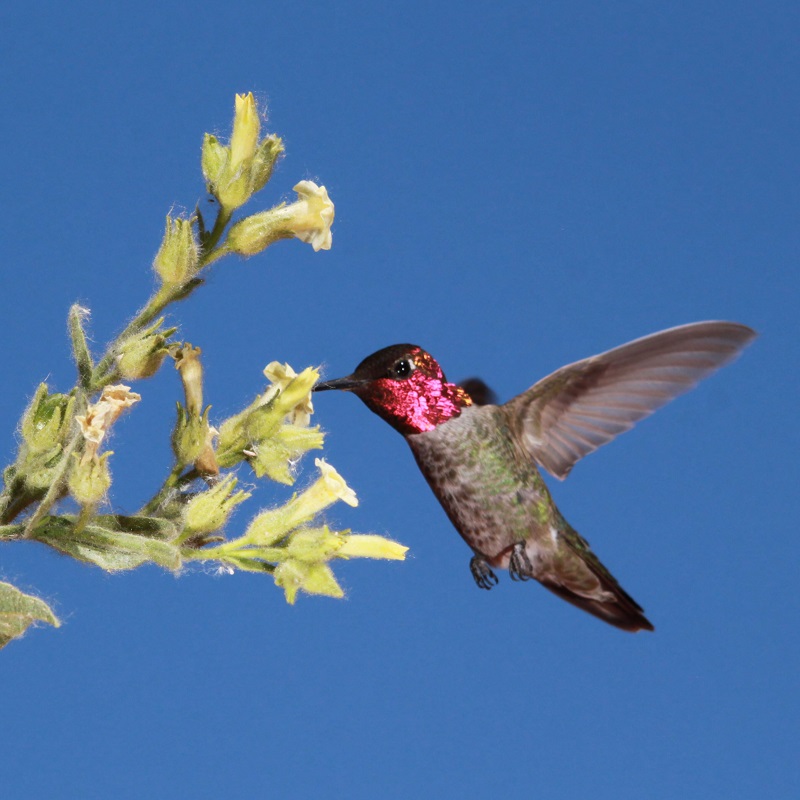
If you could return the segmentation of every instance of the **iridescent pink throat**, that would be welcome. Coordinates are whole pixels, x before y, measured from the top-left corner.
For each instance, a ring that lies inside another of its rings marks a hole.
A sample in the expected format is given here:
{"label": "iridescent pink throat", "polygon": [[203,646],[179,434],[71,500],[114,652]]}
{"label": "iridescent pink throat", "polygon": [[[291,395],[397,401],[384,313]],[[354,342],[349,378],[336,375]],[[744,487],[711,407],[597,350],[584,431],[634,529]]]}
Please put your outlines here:
{"label": "iridescent pink throat", "polygon": [[467,392],[458,385],[447,382],[438,363],[428,354],[422,351],[414,357],[417,367],[408,378],[402,380],[383,378],[372,381],[367,388],[355,392],[368,407],[404,435],[414,434],[432,430],[440,424],[460,415],[463,408],[472,405],[472,400]]}

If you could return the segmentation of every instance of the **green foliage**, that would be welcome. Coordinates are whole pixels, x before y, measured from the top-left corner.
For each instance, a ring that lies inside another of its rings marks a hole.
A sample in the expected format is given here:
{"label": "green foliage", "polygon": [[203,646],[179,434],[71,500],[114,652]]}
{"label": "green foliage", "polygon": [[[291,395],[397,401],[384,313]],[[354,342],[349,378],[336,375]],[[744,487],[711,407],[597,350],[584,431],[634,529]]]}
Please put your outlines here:
{"label": "green foliage", "polygon": [[13,639],[22,636],[31,625],[38,621],[45,622],[56,627],[60,627],[60,622],[46,603],[41,599],[25,594],[10,584],[0,581],[0,650]]}

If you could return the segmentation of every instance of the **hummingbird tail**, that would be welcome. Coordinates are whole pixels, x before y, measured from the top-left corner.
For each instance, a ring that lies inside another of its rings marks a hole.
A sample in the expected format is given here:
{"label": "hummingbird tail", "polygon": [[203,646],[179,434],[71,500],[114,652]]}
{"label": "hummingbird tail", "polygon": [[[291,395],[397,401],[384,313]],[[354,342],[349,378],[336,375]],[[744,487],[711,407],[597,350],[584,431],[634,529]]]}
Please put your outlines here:
{"label": "hummingbird tail", "polygon": [[611,584],[606,582],[603,589],[614,594],[614,598],[610,600],[605,600],[586,597],[576,594],[562,585],[542,581],[544,586],[563,599],[579,608],[620,629],[632,632],[643,630],[653,631],[654,627],[644,615],[643,610],[615,581]]}
{"label": "hummingbird tail", "polygon": [[[623,630],[634,632],[641,630],[653,631],[654,627],[644,615],[643,610],[622,588],[614,577],[592,551],[588,542],[566,523],[566,530],[561,538],[577,558],[572,565],[574,569],[539,577],[540,582],[559,597],[610,624]],[[575,569],[579,563],[582,569]]]}

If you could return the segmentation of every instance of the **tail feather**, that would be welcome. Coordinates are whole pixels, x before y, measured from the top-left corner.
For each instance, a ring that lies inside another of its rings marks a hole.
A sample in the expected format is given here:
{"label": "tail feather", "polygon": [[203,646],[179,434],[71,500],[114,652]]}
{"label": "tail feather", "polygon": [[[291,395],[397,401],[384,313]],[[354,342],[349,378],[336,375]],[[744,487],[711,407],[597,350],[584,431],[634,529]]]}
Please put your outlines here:
{"label": "tail feather", "polygon": [[570,575],[562,573],[559,580],[553,580],[554,576],[544,576],[543,585],[563,599],[608,623],[623,630],[634,632],[640,630],[654,631],[654,627],[644,615],[643,610],[623,588],[593,552],[588,542],[564,521],[566,530],[562,539],[579,559],[582,569]]}
{"label": "tail feather", "polygon": [[558,596],[579,608],[620,629],[632,632],[643,630],[653,631],[654,627],[644,615],[643,610],[615,581],[611,584],[604,580],[604,589],[614,594],[613,600],[602,600],[581,596],[561,585],[550,582],[541,581],[544,586]]}

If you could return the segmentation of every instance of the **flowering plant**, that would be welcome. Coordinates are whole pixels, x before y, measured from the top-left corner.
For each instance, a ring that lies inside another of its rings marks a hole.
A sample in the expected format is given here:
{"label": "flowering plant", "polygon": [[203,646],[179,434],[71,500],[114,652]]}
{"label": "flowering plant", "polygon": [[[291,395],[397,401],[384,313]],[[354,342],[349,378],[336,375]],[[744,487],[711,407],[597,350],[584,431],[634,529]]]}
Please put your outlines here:
{"label": "flowering plant", "polygon": [[[357,496],[332,466],[318,458],[319,478],[284,504],[256,514],[240,537],[226,538],[225,529],[232,511],[252,495],[241,488],[234,468],[250,469],[255,477],[294,485],[298,460],[310,450],[322,449],[324,433],[310,423],[313,410],[310,394],[320,374],[310,367],[297,374],[289,365],[272,362],[264,370],[270,386],[240,412],[215,424],[204,401],[201,349],[175,339],[178,327],[165,327],[165,309],[190,295],[202,284],[204,271],[227,254],[253,256],[279,240],[294,237],[318,250],[331,249],[334,206],[324,186],[305,180],[293,187],[299,199],[233,221],[233,213],[265,187],[284,148],[278,136],[261,137],[261,119],[252,93],[236,96],[232,135],[227,146],[208,133],[203,141],[201,164],[208,191],[216,203],[216,219],[209,227],[199,209],[187,218],[167,217],[164,236],[153,264],[160,286],[99,359],[91,352],[85,331],[88,311],[74,304],[67,318],[78,378],[74,387],[64,395],[41,383],[20,422],[21,441],[15,460],[4,470],[0,504],[0,541],[40,541],[67,555],[111,571],[131,569],[150,562],[177,572],[193,562],[215,562],[226,569],[270,574],[292,604],[299,591],[341,598],[343,593],[329,565],[333,559],[361,557],[403,560],[406,547],[382,537],[332,530],[318,517],[337,500],[356,507]],[[112,452],[102,446],[119,416],[148,398],[125,385],[152,377],[166,361],[172,361],[179,372],[184,395],[172,433],[173,467],[156,493],[133,515],[108,513]],[[38,621],[61,624],[46,602],[0,580],[0,648]]]}

